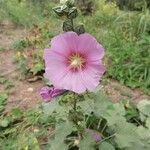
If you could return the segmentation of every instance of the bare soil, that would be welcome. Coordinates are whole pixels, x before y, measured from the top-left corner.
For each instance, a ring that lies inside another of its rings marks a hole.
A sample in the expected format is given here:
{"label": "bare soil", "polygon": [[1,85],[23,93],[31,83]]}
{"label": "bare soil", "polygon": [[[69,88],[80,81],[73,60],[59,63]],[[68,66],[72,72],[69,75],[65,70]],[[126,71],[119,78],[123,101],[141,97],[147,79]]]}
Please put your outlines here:
{"label": "bare soil", "polygon": [[144,93],[144,92],[139,89],[135,89],[133,90],[128,87],[125,86],[120,84],[118,81],[112,80],[110,79],[106,85],[105,87],[104,85],[104,90],[108,96],[112,99],[113,102],[118,102],[122,100],[130,100],[135,103],[137,103],[142,100],[150,100],[150,96],[149,96],[145,94]]}
{"label": "bare soil", "polygon": [[41,97],[40,99],[39,92],[40,90],[43,85],[42,81],[38,80],[37,82],[33,82],[31,83],[26,80],[23,74],[18,70],[17,66],[18,65],[14,63],[14,58],[15,54],[13,50],[11,48],[12,43],[17,40],[26,36],[27,32],[25,29],[19,28],[15,28],[15,27],[12,23],[6,22],[2,22],[4,23],[0,25],[0,76],[4,77],[7,81],[9,83],[4,84],[0,84],[0,93],[8,93],[9,97],[8,98],[7,106],[6,107],[6,111],[8,111],[12,109],[13,108],[19,107],[23,109],[25,109],[35,107],[41,102]]}
{"label": "bare soil", "polygon": [[[14,63],[14,56],[15,56],[14,52],[11,48],[12,43],[16,40],[22,38],[26,36],[27,32],[25,29],[19,28],[15,28],[15,26],[11,23],[6,21],[1,24],[0,25],[0,76],[2,76],[8,81],[10,81],[6,84],[0,84],[0,93],[8,93],[9,97],[8,98],[8,102],[6,107],[6,111],[8,111],[14,108],[18,107],[24,109],[36,107],[40,104],[42,100],[41,99],[39,95],[39,92],[42,86],[43,86],[43,82],[39,80],[31,83],[27,81],[17,68],[17,64]],[[136,89],[137,90],[132,90],[129,88],[122,85],[116,81],[112,80],[109,80],[107,84],[104,86],[104,90],[109,97],[114,101],[112,102],[117,102],[124,99],[131,99],[135,102],[137,102],[141,100],[146,99],[150,100],[150,96],[146,95],[140,90]]]}

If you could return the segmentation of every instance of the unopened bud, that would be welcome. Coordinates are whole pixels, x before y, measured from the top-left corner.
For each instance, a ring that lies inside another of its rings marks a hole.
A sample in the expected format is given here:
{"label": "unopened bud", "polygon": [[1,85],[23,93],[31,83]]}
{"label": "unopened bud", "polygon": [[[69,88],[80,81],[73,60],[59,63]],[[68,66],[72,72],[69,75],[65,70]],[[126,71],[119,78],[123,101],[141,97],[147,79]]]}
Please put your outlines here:
{"label": "unopened bud", "polygon": [[64,5],[68,5],[66,6],[70,7],[74,6],[75,1],[73,0],[60,0],[60,4]]}

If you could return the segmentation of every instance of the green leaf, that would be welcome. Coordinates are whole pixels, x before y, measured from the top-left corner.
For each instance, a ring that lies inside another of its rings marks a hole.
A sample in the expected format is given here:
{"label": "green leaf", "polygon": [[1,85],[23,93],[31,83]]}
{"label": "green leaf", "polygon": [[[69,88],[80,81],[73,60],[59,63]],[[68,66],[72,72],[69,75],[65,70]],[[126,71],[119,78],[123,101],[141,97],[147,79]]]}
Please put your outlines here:
{"label": "green leaf", "polygon": [[73,7],[75,2],[74,0],[60,0],[60,3],[63,5],[67,5],[69,7]]}
{"label": "green leaf", "polygon": [[67,106],[63,104],[61,105],[59,102],[60,99],[61,101],[62,97],[61,95],[60,97],[53,99],[51,102],[47,103],[43,103],[43,111],[46,116],[48,116],[53,115],[54,111],[56,115],[57,114],[56,116],[55,114],[55,119],[57,120],[61,119],[62,120],[66,120],[68,116],[69,110],[72,108],[69,106]]}
{"label": "green leaf", "polygon": [[54,99],[54,100],[48,103],[44,103],[42,104],[44,113],[47,115],[51,115],[53,112],[57,110],[58,107],[59,109],[59,105],[58,100]]}
{"label": "green leaf", "polygon": [[109,126],[115,125],[116,124],[121,121],[121,122],[125,122],[126,120],[124,116],[125,116],[125,112],[123,104],[119,103],[115,103],[117,104],[113,104],[108,107],[107,108],[105,112],[102,116],[107,120]]}
{"label": "green leaf", "polygon": [[64,16],[68,10],[68,9],[67,5],[62,5],[64,6],[58,6],[54,8],[53,9],[54,12],[59,16]]}
{"label": "green leaf", "polygon": [[99,92],[95,93],[93,93],[92,96],[91,100],[95,101],[94,102],[94,107],[93,111],[96,116],[98,117],[102,117],[106,112],[108,107],[112,105],[112,103],[109,99],[108,101],[108,98],[101,93]]}
{"label": "green leaf", "polygon": [[1,105],[5,104],[6,100],[7,100],[8,96],[7,94],[1,94],[0,97],[0,105]]}
{"label": "green leaf", "polygon": [[68,150],[68,146],[65,142],[66,137],[73,132],[74,128],[73,124],[71,122],[65,121],[67,122],[63,122],[59,124],[58,123],[55,129],[55,137],[54,139],[50,139],[49,143],[50,147],[50,150]]}
{"label": "green leaf", "polygon": [[0,111],[1,113],[4,109],[5,104],[6,106],[6,101],[8,97],[8,95],[6,94],[1,94],[0,97]]}
{"label": "green leaf", "polygon": [[140,138],[140,139],[148,141],[147,140],[149,139],[150,141],[150,130],[146,128],[142,127],[144,126],[140,126],[138,127],[136,132],[137,132]]}
{"label": "green leaf", "polygon": [[43,63],[38,63],[31,69],[31,73],[32,71],[34,75],[35,75],[40,72],[44,69],[44,67]]}
{"label": "green leaf", "polygon": [[34,134],[30,133],[23,133],[25,134],[21,134],[16,138],[18,138],[17,143],[18,141],[18,147],[17,145],[18,149],[22,150],[26,150],[27,148],[27,150],[31,149],[36,150],[40,150],[39,142],[38,141]]}
{"label": "green leaf", "polygon": [[99,150],[115,150],[115,149],[110,143],[106,142],[102,142],[99,146]]}
{"label": "green leaf", "polygon": [[90,99],[86,99],[85,101],[81,101],[76,104],[80,107],[81,107],[83,113],[87,115],[90,115],[94,110],[94,101]]}
{"label": "green leaf", "polygon": [[71,21],[72,20],[66,20],[65,22],[64,20],[63,27],[63,31],[68,32],[69,31],[73,31],[73,27]]}
{"label": "green leaf", "polygon": [[12,110],[12,114],[15,119],[19,119],[23,116],[23,112],[20,110],[22,109],[16,108]]}
{"label": "green leaf", "polygon": [[143,144],[139,137],[137,133],[137,127],[130,123],[128,123],[125,121],[121,122],[118,122],[114,128],[113,126],[113,129],[115,133],[115,137],[114,139],[117,144],[119,148],[124,149],[122,148],[126,148],[129,149],[127,148],[137,149],[135,150],[143,149]]}
{"label": "green leaf", "polygon": [[84,25],[77,25],[79,26],[75,27],[75,32],[79,35],[85,33],[85,30]]}
{"label": "green leaf", "polygon": [[139,126],[136,131],[138,135],[139,139],[140,137],[140,143],[141,141],[142,145],[141,149],[148,150],[149,150],[150,146],[150,129],[144,128],[143,126]]}
{"label": "green leaf", "polygon": [[142,100],[144,101],[140,101],[138,105],[137,106],[137,107],[141,113],[145,115],[150,117],[150,101],[146,100]]}
{"label": "green leaf", "polygon": [[85,137],[81,140],[79,146],[80,150],[96,150],[94,148],[95,142],[93,138],[90,133],[86,133]]}
{"label": "green leaf", "polygon": [[150,130],[150,116],[148,119],[147,117],[146,124],[146,128],[147,126]]}
{"label": "green leaf", "polygon": [[69,11],[68,16],[69,19],[73,19],[77,17],[78,14],[77,9],[76,7],[72,7]]}

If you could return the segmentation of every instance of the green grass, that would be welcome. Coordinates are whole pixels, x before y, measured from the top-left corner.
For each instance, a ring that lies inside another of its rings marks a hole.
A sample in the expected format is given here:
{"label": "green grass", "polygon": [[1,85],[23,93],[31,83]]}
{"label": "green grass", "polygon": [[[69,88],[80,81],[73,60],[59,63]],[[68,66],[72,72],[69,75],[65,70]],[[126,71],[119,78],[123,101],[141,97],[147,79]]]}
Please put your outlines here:
{"label": "green grass", "polygon": [[86,24],[86,31],[90,33],[95,36],[98,40],[104,47],[106,51],[105,59],[105,63],[107,68],[106,75],[108,78],[112,78],[117,80],[121,83],[132,88],[139,88],[148,93],[150,86],[150,48],[149,26],[150,27],[148,20],[150,19],[150,15],[143,13],[145,12],[138,13],[140,12],[124,12],[117,10],[117,8],[110,6],[104,6],[102,12],[102,9],[96,13],[93,17],[82,17],[82,21]]}
{"label": "green grass", "polygon": [[48,16],[51,16],[51,11],[50,11],[54,5],[54,4],[52,1],[50,4],[48,0],[45,0],[44,3],[42,1],[41,3],[36,1],[20,1],[20,2],[17,0],[8,0],[0,2],[0,13],[1,11],[0,17],[0,21],[2,21],[4,19],[8,19],[12,21],[18,25],[20,25],[26,27],[32,27],[34,23],[35,24],[40,24],[38,23],[42,22],[48,18]]}

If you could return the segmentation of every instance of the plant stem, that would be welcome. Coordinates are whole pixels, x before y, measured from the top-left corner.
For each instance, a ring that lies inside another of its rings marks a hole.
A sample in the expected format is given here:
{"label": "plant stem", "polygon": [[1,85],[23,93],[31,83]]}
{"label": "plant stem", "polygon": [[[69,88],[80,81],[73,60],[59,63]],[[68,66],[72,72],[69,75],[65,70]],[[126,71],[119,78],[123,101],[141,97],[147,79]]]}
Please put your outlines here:
{"label": "plant stem", "polygon": [[74,121],[77,126],[78,124],[77,111],[77,98],[75,93],[74,96],[73,106],[74,114]]}
{"label": "plant stem", "polygon": [[74,24],[73,19],[70,19],[72,27],[73,32],[74,30]]}
{"label": "plant stem", "polygon": [[76,113],[77,104],[77,101],[75,96],[74,98],[74,107],[73,108]]}
{"label": "plant stem", "polygon": [[146,0],[143,0],[144,2],[143,10],[145,14],[147,9],[147,4]]}
{"label": "plant stem", "polygon": [[114,134],[109,136],[105,138],[99,142],[97,144],[103,143],[102,142],[107,140],[116,136],[116,133],[114,133]]}

